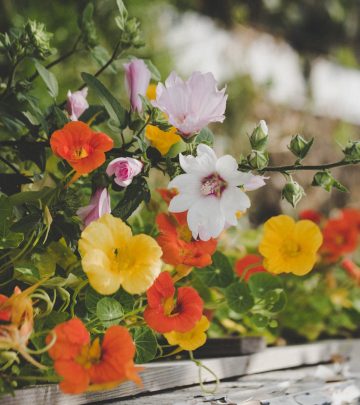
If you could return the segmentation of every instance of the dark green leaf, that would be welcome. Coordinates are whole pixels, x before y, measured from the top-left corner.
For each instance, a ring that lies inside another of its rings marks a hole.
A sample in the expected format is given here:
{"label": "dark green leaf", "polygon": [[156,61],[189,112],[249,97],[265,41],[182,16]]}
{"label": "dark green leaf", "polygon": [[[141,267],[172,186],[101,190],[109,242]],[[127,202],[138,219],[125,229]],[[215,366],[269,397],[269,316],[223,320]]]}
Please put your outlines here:
{"label": "dark green leaf", "polygon": [[55,99],[58,95],[58,83],[56,78],[54,74],[48,70],[36,60],[34,60],[35,67],[41,77],[46,85],[48,89],[50,96]]}
{"label": "dark green leaf", "polygon": [[243,282],[236,281],[225,289],[225,296],[227,300],[229,307],[234,311],[239,313],[243,313],[248,311],[254,306],[254,301],[249,288],[247,284]]}
{"label": "dark green leaf", "polygon": [[268,325],[269,319],[269,318],[262,314],[260,314],[256,313],[258,314],[253,314],[251,317],[251,319],[257,328],[264,328]]}
{"label": "dark green leaf", "polygon": [[13,222],[13,207],[10,203],[8,197],[4,196],[0,196],[0,249],[13,248],[18,247],[23,240],[25,236],[21,233],[16,233],[11,231],[10,228]]}
{"label": "dark green leaf", "polygon": [[97,293],[93,288],[89,286],[86,291],[85,296],[85,305],[88,311],[92,313],[96,313],[97,308],[97,304],[103,297],[103,296]]}
{"label": "dark green leaf", "polygon": [[8,174],[0,173],[0,192],[1,192],[8,195],[16,194],[14,193],[20,192],[21,186],[21,185],[25,184],[29,184],[33,182],[32,181],[31,179],[21,174],[13,173],[15,174]]}
{"label": "dark green leaf", "polygon": [[133,335],[133,339],[136,346],[136,357],[135,359],[136,363],[146,363],[154,359],[157,351],[157,341],[154,332],[150,329],[146,327],[139,327],[134,330]]}
{"label": "dark green leaf", "polygon": [[249,287],[252,293],[256,297],[261,298],[265,297],[268,291],[272,290],[281,289],[282,285],[280,278],[267,273],[256,273],[251,276],[248,281]]}
{"label": "dark green leaf", "polygon": [[110,118],[115,122],[117,126],[123,129],[127,126],[127,112],[103,84],[95,77],[87,73],[82,73],[81,75],[83,79],[90,88],[96,93],[106,109],[109,114]]}
{"label": "dark green leaf", "polygon": [[234,273],[231,265],[227,257],[223,254],[217,251],[212,257],[212,264],[204,268],[196,270],[196,274],[199,279],[206,285],[210,287],[219,287],[224,288],[228,286],[233,281],[234,277]]}
{"label": "dark green leaf", "polygon": [[265,295],[265,305],[266,309],[270,312],[275,313],[279,312],[283,310],[287,302],[287,298],[285,292],[281,289],[276,289],[274,290],[268,291]]}
{"label": "dark green leaf", "polygon": [[143,201],[148,202],[150,201],[150,192],[146,180],[142,177],[136,177],[133,181],[125,190],[123,198],[112,211],[112,216],[119,217],[125,220],[130,217],[130,216],[135,210]]}

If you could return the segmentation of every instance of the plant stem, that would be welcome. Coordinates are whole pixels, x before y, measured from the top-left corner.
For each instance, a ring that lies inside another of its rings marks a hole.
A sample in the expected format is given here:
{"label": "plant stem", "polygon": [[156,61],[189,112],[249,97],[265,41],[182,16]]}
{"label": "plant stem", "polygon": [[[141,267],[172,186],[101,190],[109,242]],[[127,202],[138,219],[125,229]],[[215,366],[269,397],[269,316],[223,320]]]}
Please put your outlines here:
{"label": "plant stem", "polygon": [[21,172],[10,162],[6,159],[1,156],[0,155],[0,160],[9,167],[16,173],[20,175],[21,175]]}
{"label": "plant stem", "polygon": [[[115,47],[113,52],[110,58],[109,59],[99,70],[95,72],[94,76],[97,77],[105,70],[108,68],[115,59],[117,57],[117,53],[120,46],[120,40]],[[84,83],[78,88],[78,92],[79,91],[86,87],[86,83]],[[66,102],[66,100],[59,105],[59,108],[63,108],[65,106]]]}
{"label": "plant stem", "polygon": [[[81,33],[77,38],[72,48],[67,52],[45,66],[46,69],[49,69],[65,60],[74,54],[77,50],[77,46],[81,39]],[[36,79],[39,74],[36,70],[33,75],[28,78],[27,80],[31,82]]]}
{"label": "plant stem", "polygon": [[[329,169],[337,167],[353,165],[356,165],[360,163],[360,159],[350,161],[342,160],[336,162],[320,165],[298,165],[276,166],[269,166],[257,171],[262,172],[276,172],[299,171],[313,171]],[[254,170],[249,166],[240,164],[238,169],[249,170]]]}

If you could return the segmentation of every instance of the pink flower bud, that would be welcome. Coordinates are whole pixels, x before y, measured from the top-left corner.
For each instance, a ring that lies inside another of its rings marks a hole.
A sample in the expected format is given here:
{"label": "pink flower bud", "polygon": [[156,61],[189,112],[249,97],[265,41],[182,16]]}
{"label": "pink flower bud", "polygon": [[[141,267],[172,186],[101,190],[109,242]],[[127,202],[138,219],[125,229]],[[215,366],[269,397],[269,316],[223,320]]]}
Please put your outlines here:
{"label": "pink flower bud", "polygon": [[124,64],[125,72],[125,83],[128,94],[130,101],[132,111],[142,112],[142,103],[141,99],[138,95],[145,96],[148,87],[151,79],[151,74],[149,70],[143,60],[139,59],[133,59],[130,63]]}
{"label": "pink flower bud", "polygon": [[77,210],[77,214],[81,219],[83,223],[84,227],[88,226],[91,222],[98,219],[103,215],[111,212],[110,197],[109,193],[107,188],[98,188],[92,196],[90,202],[88,206],[82,207]]}
{"label": "pink flower bud", "polygon": [[67,94],[67,97],[66,110],[70,116],[71,121],[77,121],[80,116],[82,115],[85,110],[89,108],[89,105],[86,99],[88,93],[88,89],[84,88],[83,90],[77,91],[73,93],[69,90]]}
{"label": "pink flower bud", "polygon": [[131,184],[133,178],[141,172],[143,165],[139,160],[132,158],[127,157],[125,158],[117,158],[110,162],[107,168],[106,173],[110,176],[115,175],[115,183],[122,187],[126,187]]}

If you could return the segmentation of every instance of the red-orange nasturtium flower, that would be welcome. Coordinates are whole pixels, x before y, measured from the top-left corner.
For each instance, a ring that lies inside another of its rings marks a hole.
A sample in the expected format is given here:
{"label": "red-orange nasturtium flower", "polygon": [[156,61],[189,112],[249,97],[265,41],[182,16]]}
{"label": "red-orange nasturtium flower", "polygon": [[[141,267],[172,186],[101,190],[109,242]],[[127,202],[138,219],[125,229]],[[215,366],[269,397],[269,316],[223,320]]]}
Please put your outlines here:
{"label": "red-orange nasturtium flower", "polygon": [[[105,334],[101,345],[98,337],[91,343],[89,333],[81,320],[77,318],[73,319],[58,325],[54,329],[56,336],[55,344],[49,350],[49,355],[54,361],[54,366],[56,373],[64,379],[60,383],[61,390],[66,393],[76,394],[86,391],[92,391],[112,388],[126,380],[131,380],[141,385],[140,378],[134,365],[133,358],[135,354],[135,346],[127,329],[118,325],[109,327]],[[48,344],[52,338],[50,334],[46,340]]]}
{"label": "red-orange nasturtium flower", "polygon": [[248,254],[242,258],[238,259],[235,264],[235,271],[238,276],[241,277],[244,275],[244,280],[247,281],[253,274],[261,272],[266,272],[266,270],[262,264],[263,259],[261,256],[254,254]]}
{"label": "red-orange nasturtium flower", "polygon": [[321,213],[315,210],[309,209],[308,210],[304,210],[299,213],[299,219],[302,220],[310,220],[315,223],[318,224],[320,223],[323,217]]}
{"label": "red-orange nasturtium flower", "polygon": [[79,174],[85,174],[90,172],[102,165],[105,161],[105,152],[111,150],[113,146],[113,140],[107,135],[103,133],[94,131],[86,124],[80,121],[74,121],[68,123],[61,129],[54,132],[51,137],[50,142],[53,153],[66,160],[75,171]]}
{"label": "red-orange nasturtium flower", "polygon": [[334,262],[341,258],[344,254],[353,252],[356,249],[358,240],[358,231],[356,225],[348,219],[342,216],[341,218],[329,219],[324,226],[323,231],[323,243],[321,249],[321,251],[327,261]]}
{"label": "red-orange nasturtium flower", "polygon": [[360,210],[358,210],[354,208],[345,208],[347,209],[343,209],[341,213],[343,219],[347,221],[356,227],[358,232],[360,232]]}
{"label": "red-orange nasturtium flower", "polygon": [[[156,220],[160,234],[156,239],[163,252],[162,259],[165,263],[177,266],[179,265],[192,266],[200,268],[210,265],[212,262],[211,256],[215,253],[217,242],[214,238],[208,241],[194,240],[187,223],[187,212],[180,212],[182,213],[168,214],[161,213],[157,216]],[[176,193],[175,191],[160,189],[158,190],[165,202],[169,203]]]}
{"label": "red-orange nasturtium flower", "polygon": [[181,287],[177,289],[177,297],[175,298],[176,292],[173,281],[169,272],[163,272],[158,277],[153,284],[147,291],[147,295],[148,305],[144,312],[144,319],[151,328],[160,333],[167,333],[172,331],[181,332],[186,332],[192,329],[201,318],[203,310],[203,302],[196,290],[191,287]]}

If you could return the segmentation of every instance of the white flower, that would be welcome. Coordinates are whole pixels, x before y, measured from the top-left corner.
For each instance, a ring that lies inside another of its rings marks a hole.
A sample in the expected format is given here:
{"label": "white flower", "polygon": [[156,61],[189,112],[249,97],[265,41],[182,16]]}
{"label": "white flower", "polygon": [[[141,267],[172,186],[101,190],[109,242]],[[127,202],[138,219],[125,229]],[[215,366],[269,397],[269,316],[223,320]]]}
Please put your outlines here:
{"label": "white flower", "polygon": [[179,193],[170,201],[169,212],[182,212],[187,211],[187,221],[194,239],[200,238],[205,241],[219,236],[227,225],[237,225],[237,213],[245,211],[250,205],[250,200],[244,191],[255,190],[265,184],[264,177],[238,171],[238,164],[232,156],[228,155],[217,158],[214,151],[204,143],[197,146],[197,157],[179,155],[180,164],[185,173],[176,177],[169,183],[168,188],[176,188]]}

